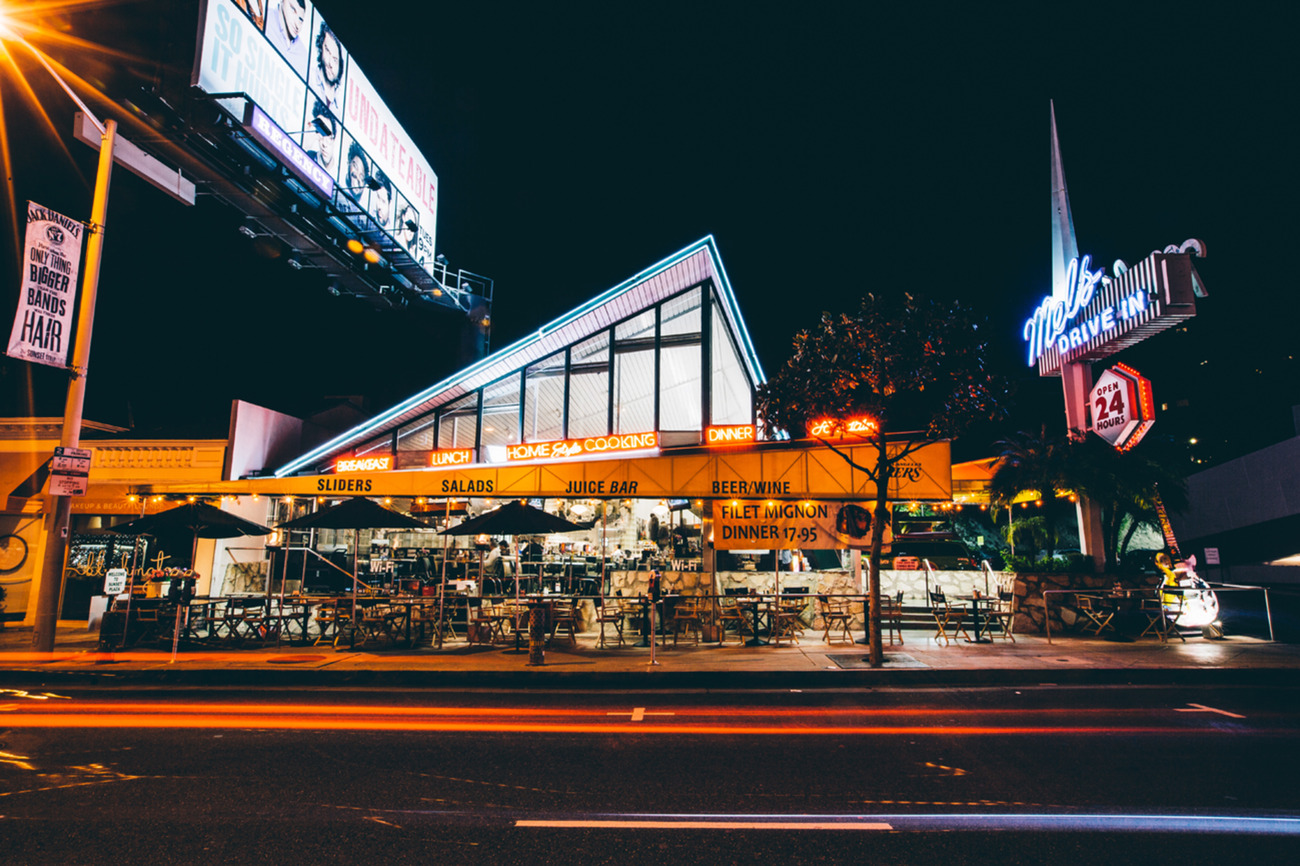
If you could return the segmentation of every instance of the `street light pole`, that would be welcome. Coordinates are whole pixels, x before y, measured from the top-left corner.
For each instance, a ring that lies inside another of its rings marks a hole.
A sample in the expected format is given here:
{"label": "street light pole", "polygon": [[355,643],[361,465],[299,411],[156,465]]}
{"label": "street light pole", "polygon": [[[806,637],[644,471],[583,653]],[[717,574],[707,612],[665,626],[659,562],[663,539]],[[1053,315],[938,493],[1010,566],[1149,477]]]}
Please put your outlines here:
{"label": "street light pole", "polygon": [[[92,331],[104,238],[109,192],[117,132],[117,123],[111,119],[104,121],[88,237],[82,289],[79,303],[74,346],[60,444],[65,448],[76,448],[79,444]],[[69,535],[71,496],[57,495],[46,528],[46,546],[36,608],[32,645],[35,652],[53,652]]]}

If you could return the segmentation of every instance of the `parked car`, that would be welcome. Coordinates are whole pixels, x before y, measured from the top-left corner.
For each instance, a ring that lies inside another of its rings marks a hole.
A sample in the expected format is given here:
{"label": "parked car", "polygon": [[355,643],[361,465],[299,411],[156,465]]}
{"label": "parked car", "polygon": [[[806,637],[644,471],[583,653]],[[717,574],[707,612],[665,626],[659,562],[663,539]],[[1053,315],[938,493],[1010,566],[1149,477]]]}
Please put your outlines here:
{"label": "parked car", "polygon": [[978,568],[978,560],[961,541],[955,539],[941,540],[913,540],[905,536],[895,538],[892,548],[892,568],[900,570],[919,569],[923,567],[922,560],[928,560],[935,570],[973,570]]}

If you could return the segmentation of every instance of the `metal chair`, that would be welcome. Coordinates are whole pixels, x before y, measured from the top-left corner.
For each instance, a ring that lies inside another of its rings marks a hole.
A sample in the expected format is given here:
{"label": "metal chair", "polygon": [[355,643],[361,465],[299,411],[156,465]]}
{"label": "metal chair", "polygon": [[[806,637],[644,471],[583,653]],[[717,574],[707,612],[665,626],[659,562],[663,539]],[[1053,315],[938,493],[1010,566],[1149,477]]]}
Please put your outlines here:
{"label": "metal chair", "polygon": [[[953,605],[947,601],[945,594],[941,590],[929,592],[933,615],[937,626],[935,638],[941,638],[945,641],[945,645],[950,645],[952,639],[958,633],[965,636],[969,642],[970,638],[962,623],[966,615],[966,607],[962,605]],[[949,631],[953,633],[950,637]]]}

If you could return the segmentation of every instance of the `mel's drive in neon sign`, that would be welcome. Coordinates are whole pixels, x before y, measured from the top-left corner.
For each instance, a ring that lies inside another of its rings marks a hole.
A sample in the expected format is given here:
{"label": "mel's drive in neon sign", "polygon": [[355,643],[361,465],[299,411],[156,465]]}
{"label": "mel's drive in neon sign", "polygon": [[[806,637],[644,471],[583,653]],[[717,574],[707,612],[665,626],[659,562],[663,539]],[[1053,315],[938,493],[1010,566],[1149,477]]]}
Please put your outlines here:
{"label": "mel's drive in neon sign", "polygon": [[1101,309],[1082,321],[1074,323],[1081,310],[1092,301],[1098,286],[1109,286],[1111,282],[1104,269],[1092,270],[1090,256],[1071,259],[1067,269],[1065,298],[1048,295],[1024,324],[1023,337],[1028,344],[1028,366],[1035,366],[1041,354],[1054,344],[1062,354],[1100,335],[1116,329],[1120,323],[1143,312],[1147,306],[1147,294],[1138,290]]}
{"label": "mel's drive in neon sign", "polygon": [[517,461],[539,459],[571,459],[593,454],[646,450],[658,447],[657,433],[652,432],[632,434],[601,436],[578,439],[519,444],[506,446],[507,461]]}

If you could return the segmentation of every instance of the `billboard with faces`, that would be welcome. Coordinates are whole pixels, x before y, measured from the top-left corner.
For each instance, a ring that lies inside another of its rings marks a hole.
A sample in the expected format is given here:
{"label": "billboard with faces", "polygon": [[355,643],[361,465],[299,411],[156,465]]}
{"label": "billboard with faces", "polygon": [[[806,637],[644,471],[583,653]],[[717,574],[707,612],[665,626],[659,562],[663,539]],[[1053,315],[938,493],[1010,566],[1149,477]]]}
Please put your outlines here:
{"label": "billboard with faces", "polygon": [[[426,270],[432,273],[437,204],[437,176],[310,0],[205,0],[192,83],[208,93],[245,93],[336,182],[337,195],[348,197],[396,240]],[[240,107],[224,103],[239,118]]]}

